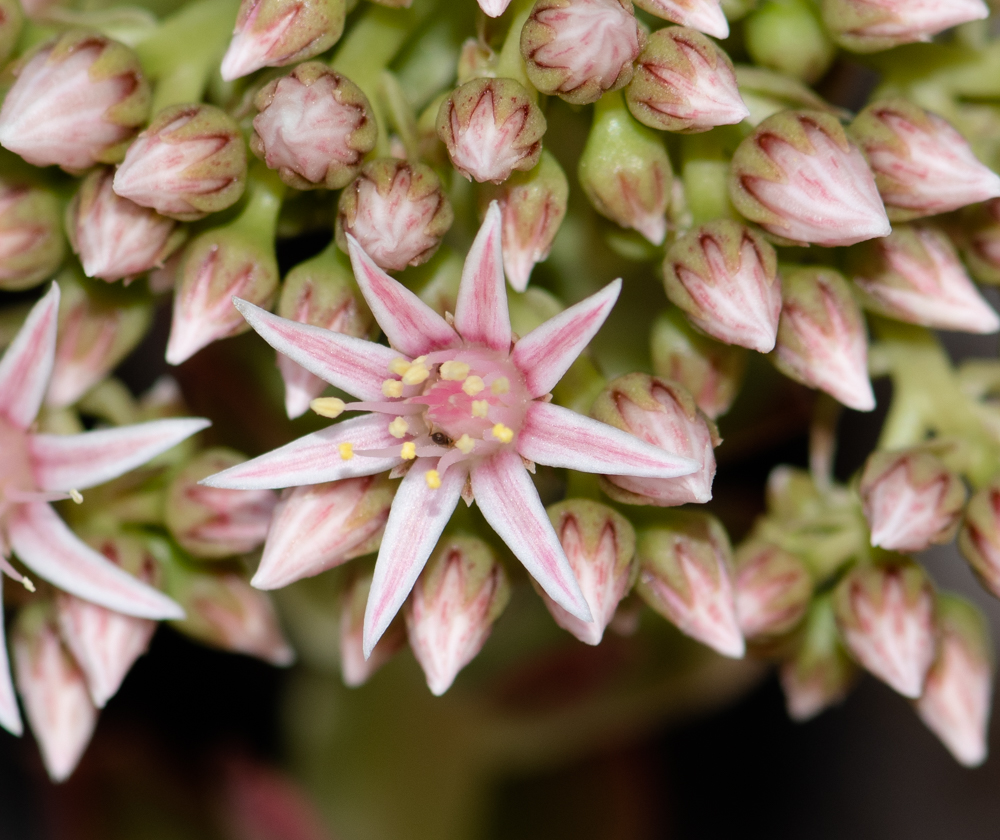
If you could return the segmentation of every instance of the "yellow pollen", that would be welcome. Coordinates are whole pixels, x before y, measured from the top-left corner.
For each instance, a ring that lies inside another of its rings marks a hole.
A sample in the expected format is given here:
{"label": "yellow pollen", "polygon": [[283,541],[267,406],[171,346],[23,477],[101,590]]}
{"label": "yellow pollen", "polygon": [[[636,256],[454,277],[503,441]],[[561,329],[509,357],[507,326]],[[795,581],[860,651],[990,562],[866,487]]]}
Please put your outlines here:
{"label": "yellow pollen", "polygon": [[391,398],[397,398],[402,396],[403,392],[403,384],[400,380],[388,379],[382,383],[382,392],[384,396]]}
{"label": "yellow pollen", "polygon": [[31,579],[26,576],[22,576],[21,581],[24,588],[29,592],[33,593],[37,590]]}
{"label": "yellow pollen", "polygon": [[500,395],[508,393],[510,389],[510,384],[507,377],[499,377],[492,382],[491,387],[491,392],[495,395]]}
{"label": "yellow pollen", "polygon": [[415,361],[401,378],[404,385],[417,385],[422,383],[429,378],[430,372],[423,363],[419,363]]}
{"label": "yellow pollen", "polygon": [[329,418],[337,418],[344,411],[345,405],[344,401],[335,397],[329,397],[325,398],[318,398],[311,401],[310,406],[311,410],[321,416]]}
{"label": "yellow pollen", "polygon": [[403,376],[411,366],[411,363],[404,358],[399,357],[390,362],[388,368],[389,372],[399,376]]}
{"label": "yellow pollen", "polygon": [[470,368],[468,364],[453,360],[444,362],[440,367],[440,375],[443,380],[452,381],[464,381],[469,374]]}
{"label": "yellow pollen", "polygon": [[513,430],[500,423],[496,423],[492,429],[493,436],[502,443],[507,444],[511,442],[514,435]]}
{"label": "yellow pollen", "polygon": [[78,490],[72,489],[68,491],[69,495],[73,502],[79,505],[83,503],[84,499],[82,494]]}
{"label": "yellow pollen", "polygon": [[345,461],[350,460],[354,457],[353,444],[349,442],[346,442],[339,444],[338,448],[341,459]]}
{"label": "yellow pollen", "polygon": [[488,400],[477,400],[472,402],[472,417],[486,418],[488,414],[489,404]]}
{"label": "yellow pollen", "polygon": [[389,425],[388,429],[391,435],[396,438],[401,438],[409,431],[409,425],[405,418],[401,417],[396,417]]}
{"label": "yellow pollen", "polygon": [[400,455],[404,460],[413,460],[416,456],[416,448],[414,443],[412,441],[402,444]]}
{"label": "yellow pollen", "polygon": [[475,446],[475,441],[467,434],[463,434],[455,443],[456,448],[464,454],[468,454],[471,453]]}
{"label": "yellow pollen", "polygon": [[485,389],[485,384],[482,378],[476,375],[472,375],[467,378],[462,386],[462,390],[469,396],[475,396]]}
{"label": "yellow pollen", "polygon": [[438,489],[441,485],[441,479],[438,471],[433,469],[425,472],[425,481],[429,489]]}

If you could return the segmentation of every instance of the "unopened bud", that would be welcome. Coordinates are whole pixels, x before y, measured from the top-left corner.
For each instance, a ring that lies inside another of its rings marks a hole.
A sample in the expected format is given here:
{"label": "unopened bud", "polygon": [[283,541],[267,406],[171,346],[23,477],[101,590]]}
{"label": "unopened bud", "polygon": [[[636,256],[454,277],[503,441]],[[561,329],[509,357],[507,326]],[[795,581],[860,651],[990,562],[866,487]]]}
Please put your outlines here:
{"label": "unopened bud", "polygon": [[895,319],[936,328],[975,333],[992,333],[1000,329],[1000,318],[975,287],[965,270],[954,246],[942,230],[926,223],[897,225],[888,237],[859,248],[852,254],[853,280],[862,293],[862,304],[868,309]]}
{"label": "unopened bud", "polygon": [[120,43],[94,33],[71,31],[60,36],[33,53],[15,70],[16,80],[7,93],[0,111],[0,144],[37,166],[58,165],[72,172],[82,171],[97,163],[113,163],[121,159],[128,143],[149,114],[151,94],[135,53]]}
{"label": "unopened bud", "polygon": [[782,286],[783,300],[774,360],[777,367],[788,376],[808,386],[825,391],[844,405],[859,411],[871,411],[876,404],[867,369],[867,336],[864,318],[847,282],[839,272],[825,268],[801,267],[782,270]]}
{"label": "unopened bud", "polygon": [[266,590],[281,588],[297,580],[314,575],[352,559],[378,550],[396,488],[385,476],[368,476],[288,489],[283,493],[274,513],[261,561],[252,582],[255,587]]}
{"label": "unopened bud", "polygon": [[726,39],[729,34],[729,26],[719,0],[636,0],[636,5],[652,15],[699,31],[720,39]]}
{"label": "unopened bud", "polygon": [[196,220],[229,207],[242,197],[245,186],[247,167],[245,143],[237,123],[219,108],[206,104],[173,105],[160,111],[130,147],[116,173],[113,186],[117,194],[163,215],[184,221]]}
{"label": "unopened bud", "polygon": [[915,698],[921,695],[927,673],[935,657],[935,595],[930,581],[918,565],[901,557],[885,564],[856,567],[843,578],[835,591],[834,599],[837,623],[847,648],[860,664],[903,696]]}
{"label": "unopened bud", "polygon": [[794,555],[774,545],[765,542],[749,541],[740,546],[735,553],[735,592],[737,616],[743,636],[748,639],[773,637],[786,633],[798,624],[807,611],[813,591],[813,581],[803,562]]}
{"label": "unopened bud", "polygon": [[430,558],[415,585],[404,609],[409,642],[414,655],[424,672],[431,692],[438,697],[448,690],[459,672],[479,653],[491,632],[493,624],[503,611],[510,597],[510,587],[506,573],[487,544],[476,538],[457,536],[443,540]]}
{"label": "unopened bud", "polygon": [[492,18],[496,18],[502,15],[509,5],[510,0],[478,0],[479,5],[484,14]]}
{"label": "unopened bud", "polygon": [[917,2],[897,0],[822,0],[823,18],[827,28],[840,45],[854,52],[874,52],[886,50],[897,45],[929,40],[935,34],[963,23],[986,18],[990,12],[982,0],[921,0]]}
{"label": "unopened bud", "polygon": [[406,630],[401,616],[396,618],[381,637],[368,658],[364,658],[363,645],[364,615],[372,581],[371,572],[356,574],[344,590],[340,619],[340,636],[339,641],[342,679],[348,687],[357,687],[363,684],[406,644]]}
{"label": "unopened bud", "polygon": [[369,102],[359,87],[321,62],[308,62],[298,66],[288,75],[272,81],[257,93],[254,103],[259,112],[253,121],[254,133],[250,140],[250,149],[271,168],[277,170],[285,183],[297,189],[325,188],[339,189],[347,185],[359,172],[364,156],[374,148],[378,130]]}
{"label": "unopened bud", "polygon": [[747,50],[754,64],[772,69],[810,84],[819,80],[829,68],[836,54],[836,48],[822,24],[818,11],[810,0],[765,0],[744,21],[744,36]]}
{"label": "unopened bud", "polygon": [[964,254],[971,273],[979,282],[1000,285],[1000,199],[995,199],[982,205],[972,213],[966,241]]}
{"label": "unopened bud", "polygon": [[571,103],[580,105],[595,102],[605,91],[621,89],[633,76],[633,63],[642,48],[643,34],[633,13],[631,0],[537,0],[521,31],[520,47],[529,80],[542,93],[559,96]]}
{"label": "unopened bud", "polygon": [[817,111],[783,111],[766,119],[738,147],[732,158],[730,177],[730,197],[738,212],[774,235],[793,242],[831,246],[846,245],[888,235],[891,229],[870,169],[859,149],[848,138],[838,120],[829,114]]}
{"label": "unopened bud", "polygon": [[745,643],[739,627],[732,578],[732,553],[728,538],[722,525],[713,517],[703,514],[671,512],[664,519],[664,526],[641,531],[638,536],[637,553],[639,568],[636,590],[646,603],[677,626],[681,631],[730,658],[743,658]]}
{"label": "unopened bud", "polygon": [[311,58],[327,50],[339,40],[344,28],[346,9],[345,0],[242,0],[237,17],[232,40],[222,61],[220,71],[223,80],[232,81],[264,67],[279,67]]}
{"label": "unopened bud", "polygon": [[1000,598],[1000,477],[996,477],[987,485],[974,494],[966,507],[965,516],[959,535],[958,543],[962,553],[973,569],[986,589]]}
{"label": "unopened bud", "polygon": [[462,44],[458,58],[457,77],[457,84],[460,86],[466,82],[479,77],[496,77],[497,73],[498,55],[486,42],[479,38],[468,38]]}
{"label": "unopened bud", "polygon": [[943,118],[901,98],[894,98],[873,103],[860,112],[850,127],[850,134],[864,152],[871,167],[889,218],[893,221],[903,221],[947,212],[1000,195],[1000,177],[977,159],[965,138]]}
{"label": "unopened bud", "polygon": [[0,0],[0,64],[5,64],[16,48],[24,22],[24,14],[18,0]]}
{"label": "unopened bud", "polygon": [[664,507],[690,503],[703,503],[709,501],[716,467],[713,448],[719,443],[713,424],[700,412],[690,394],[677,384],[641,373],[633,373],[614,379],[596,399],[591,410],[592,417],[628,432],[669,452],[693,459],[701,465],[699,470],[690,475],[678,478],[641,478],[625,476],[606,476],[602,482],[603,489],[617,501],[628,504],[650,504]]}
{"label": "unopened bud", "polygon": [[59,202],[53,192],[4,179],[0,183],[0,290],[16,291],[33,287],[52,276],[62,262],[66,250],[62,234]]}
{"label": "unopened bud", "polygon": [[738,91],[733,65],[726,53],[707,37],[694,29],[683,27],[666,27],[653,33],[638,59],[635,75],[625,91],[625,97],[630,111],[639,121],[650,127],[673,132],[692,133],[707,131],[715,126],[737,124],[750,114]]}
{"label": "unopened bud", "polygon": [[781,283],[777,274],[777,259],[774,249],[759,235],[740,223],[726,219],[718,219],[701,226],[677,240],[670,248],[664,262],[664,282],[668,298],[686,313],[691,321],[709,335],[728,344],[734,344],[763,352],[773,350],[781,308]]}
{"label": "unopened bud", "polygon": [[454,215],[439,178],[429,166],[393,159],[381,158],[366,163],[360,174],[340,195],[336,220],[336,240],[342,251],[347,252],[347,234],[351,234],[376,264],[385,269],[398,270],[425,262],[433,255],[454,220]]}
{"label": "unopened bud", "polygon": [[546,120],[523,85],[511,78],[477,78],[463,84],[449,95],[440,105],[436,125],[437,134],[446,147],[453,166],[466,178],[478,181],[499,183],[509,177],[514,170],[530,170],[537,164],[542,148],[541,139],[546,129]]}

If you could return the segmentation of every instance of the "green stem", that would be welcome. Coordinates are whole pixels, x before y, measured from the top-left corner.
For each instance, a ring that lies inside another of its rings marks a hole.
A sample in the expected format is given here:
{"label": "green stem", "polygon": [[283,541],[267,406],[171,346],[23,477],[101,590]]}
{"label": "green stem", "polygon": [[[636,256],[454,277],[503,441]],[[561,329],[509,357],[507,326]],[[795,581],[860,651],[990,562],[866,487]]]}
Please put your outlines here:
{"label": "green stem", "polygon": [[253,162],[248,177],[248,198],[245,206],[230,226],[234,228],[238,228],[263,242],[271,242],[274,238],[279,214],[286,187],[274,171],[267,169],[262,162]]}
{"label": "green stem", "polygon": [[683,136],[682,141],[682,164],[681,171],[685,194],[693,225],[699,225],[717,218],[732,218],[734,214],[730,203],[728,186],[730,165],[723,140],[719,133],[712,131],[703,134]]}
{"label": "green stem", "polygon": [[528,79],[524,62],[520,48],[521,31],[529,16],[534,4],[534,0],[516,0],[512,3],[514,15],[510,28],[499,55],[496,69],[498,77],[511,78],[519,82],[537,99],[537,93]]}

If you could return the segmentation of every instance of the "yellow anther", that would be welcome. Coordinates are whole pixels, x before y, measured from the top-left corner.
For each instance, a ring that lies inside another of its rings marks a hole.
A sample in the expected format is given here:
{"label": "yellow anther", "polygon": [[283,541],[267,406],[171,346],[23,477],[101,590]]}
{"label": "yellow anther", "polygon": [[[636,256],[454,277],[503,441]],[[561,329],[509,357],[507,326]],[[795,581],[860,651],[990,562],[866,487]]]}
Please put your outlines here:
{"label": "yellow anther", "polygon": [[413,460],[416,456],[416,448],[414,443],[412,441],[402,444],[400,455],[404,460]]}
{"label": "yellow anther", "polygon": [[341,459],[345,461],[350,460],[354,457],[353,444],[349,442],[346,442],[339,444],[338,448]]}
{"label": "yellow anther", "polygon": [[455,443],[456,448],[464,454],[468,454],[471,453],[475,446],[475,441],[467,434],[463,434]]}
{"label": "yellow anther", "polygon": [[401,357],[397,357],[390,362],[388,369],[390,373],[400,376],[404,375],[412,364],[404,358]]}
{"label": "yellow anther", "polygon": [[26,576],[22,576],[21,581],[22,585],[28,592],[33,593],[37,590],[31,579]]}
{"label": "yellow anther", "polygon": [[485,389],[485,384],[482,378],[476,375],[472,375],[465,379],[462,389],[468,396],[475,396]]}
{"label": "yellow anther", "polygon": [[329,418],[336,418],[343,413],[345,406],[344,400],[334,397],[329,397],[325,398],[318,398],[311,401],[310,406],[311,410],[321,416]]}
{"label": "yellow anther", "polygon": [[438,471],[433,469],[427,471],[425,474],[425,481],[429,489],[438,489],[441,485],[441,479]]}
{"label": "yellow anther", "polygon": [[400,380],[388,379],[382,382],[382,392],[384,396],[391,398],[397,398],[402,396],[403,392],[403,384]]}
{"label": "yellow anther", "polygon": [[500,377],[491,382],[491,392],[495,395],[500,395],[508,393],[510,389],[510,383],[507,377]]}
{"label": "yellow anther", "polygon": [[78,490],[72,489],[68,491],[71,499],[75,503],[79,505],[83,503],[84,499],[82,494]]}
{"label": "yellow anther", "polygon": [[391,435],[396,438],[401,438],[409,431],[409,425],[404,417],[396,417],[389,425],[388,429]]}
{"label": "yellow anther", "polygon": [[502,443],[507,444],[512,441],[514,434],[513,430],[500,423],[496,423],[492,429],[493,436]]}
{"label": "yellow anther", "polygon": [[486,400],[477,400],[472,402],[472,417],[485,418],[488,416],[489,402]]}
{"label": "yellow anther", "polygon": [[425,367],[423,363],[419,363],[415,361],[401,378],[404,385],[417,385],[422,383],[427,380],[430,374],[429,370]]}
{"label": "yellow anther", "polygon": [[464,381],[469,374],[470,368],[467,363],[452,360],[444,362],[440,367],[440,375],[443,380],[454,381]]}

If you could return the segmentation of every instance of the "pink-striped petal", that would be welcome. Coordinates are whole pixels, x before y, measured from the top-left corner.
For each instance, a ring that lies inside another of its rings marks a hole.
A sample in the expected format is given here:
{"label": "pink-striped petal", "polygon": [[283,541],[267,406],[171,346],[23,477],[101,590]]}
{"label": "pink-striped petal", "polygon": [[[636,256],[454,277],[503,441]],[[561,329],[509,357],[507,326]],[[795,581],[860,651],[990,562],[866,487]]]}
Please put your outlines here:
{"label": "pink-striped petal", "polygon": [[560,406],[534,401],[529,407],[516,447],[523,457],[541,464],[593,473],[661,478],[673,478],[692,474],[700,468],[698,462],[651,445],[633,435]]}
{"label": "pink-striped petal", "polygon": [[33,471],[40,490],[53,491],[81,490],[98,485],[117,477],[141,465],[210,425],[210,421],[199,418],[161,420],[140,424],[71,435],[36,434],[29,437],[29,450]]}
{"label": "pink-striped petal", "polygon": [[312,373],[338,388],[361,399],[383,399],[381,385],[389,375],[388,366],[400,354],[387,347],[365,340],[276,316],[244,300],[234,298],[233,303],[253,329],[274,348]]}
{"label": "pink-striped petal", "polygon": [[425,476],[428,471],[435,468],[439,458],[418,458],[402,481],[392,505],[376,563],[364,619],[363,650],[366,660],[407,597],[458,503],[466,480],[466,472],[457,464],[441,475],[441,485],[434,490],[428,486]]}
{"label": "pink-striped petal", "polygon": [[465,342],[484,345],[499,351],[509,351],[511,339],[511,329],[503,268],[501,242],[502,218],[498,203],[494,200],[490,205],[484,221],[469,252],[465,262],[457,299],[455,315],[455,328]]}
{"label": "pink-striped petal", "polygon": [[347,460],[342,459],[339,449],[341,443],[351,443],[354,451],[375,450],[400,446],[400,441],[389,434],[389,418],[375,413],[337,423],[320,431],[300,438],[282,447],[204,479],[200,483],[209,486],[243,490],[274,489],[313,484],[370,475],[389,470],[403,462],[399,457],[368,456],[357,454]]}
{"label": "pink-striped petal", "polygon": [[550,392],[601,327],[617,300],[621,287],[621,280],[617,279],[599,292],[570,307],[539,326],[517,342],[511,356],[512,361],[524,374],[530,394],[536,398]]}
{"label": "pink-striped petal", "polygon": [[473,494],[483,516],[553,601],[582,621],[592,621],[591,612],[553,527],[518,453],[507,447],[472,469],[471,478]]}
{"label": "pink-striped petal", "polygon": [[27,429],[34,420],[42,403],[52,371],[55,354],[57,321],[60,292],[58,285],[53,283],[50,289],[33,307],[21,329],[0,360],[0,412],[12,423],[20,429]]}
{"label": "pink-striped petal", "polygon": [[447,349],[460,343],[458,335],[446,321],[412,292],[385,273],[364,251],[354,237],[348,234],[349,253],[356,280],[377,322],[385,334],[391,346],[401,353],[416,357],[441,349]]}
{"label": "pink-striped petal", "polygon": [[135,578],[81,541],[47,503],[37,502],[17,506],[8,517],[8,533],[11,547],[23,563],[38,575],[57,587],[86,600],[124,614],[156,619],[178,619],[184,617],[184,612],[178,604],[160,592]]}
{"label": "pink-striped petal", "polygon": [[0,726],[15,735],[20,736],[23,731],[23,725],[18,706],[12,679],[5,636],[2,606],[3,602],[3,575],[0,573]]}

